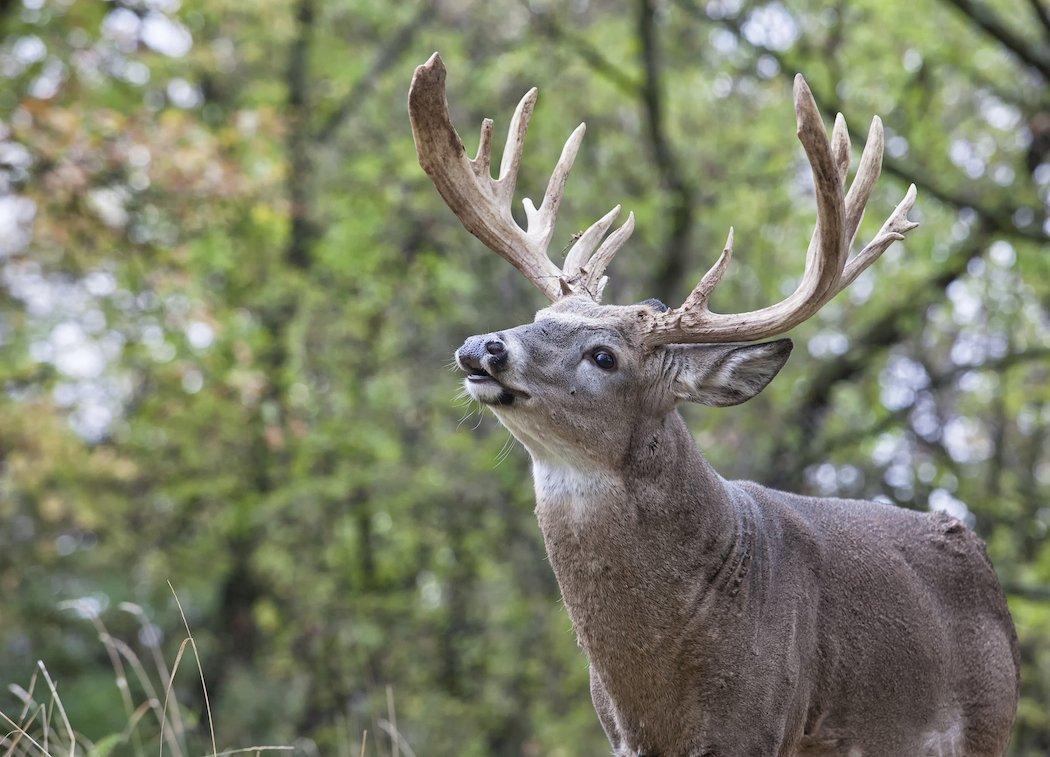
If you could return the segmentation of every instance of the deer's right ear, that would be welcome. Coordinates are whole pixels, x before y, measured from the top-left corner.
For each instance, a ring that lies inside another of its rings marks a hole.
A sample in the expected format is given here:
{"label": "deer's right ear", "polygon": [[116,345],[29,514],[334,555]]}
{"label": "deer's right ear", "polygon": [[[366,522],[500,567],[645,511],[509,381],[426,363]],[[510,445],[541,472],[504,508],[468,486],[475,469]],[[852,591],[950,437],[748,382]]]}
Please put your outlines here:
{"label": "deer's right ear", "polygon": [[791,339],[780,339],[768,343],[749,345],[677,345],[668,347],[672,380],[671,390],[676,399],[712,406],[729,406],[739,404],[758,394],[773,378],[785,364],[793,346]]}

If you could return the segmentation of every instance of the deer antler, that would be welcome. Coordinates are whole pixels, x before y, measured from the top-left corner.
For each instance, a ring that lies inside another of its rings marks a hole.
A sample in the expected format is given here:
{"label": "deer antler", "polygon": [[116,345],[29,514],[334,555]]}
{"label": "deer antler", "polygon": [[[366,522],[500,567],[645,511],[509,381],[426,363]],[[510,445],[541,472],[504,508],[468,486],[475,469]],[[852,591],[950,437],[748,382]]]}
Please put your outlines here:
{"label": "deer antler", "polygon": [[[568,176],[586,127],[581,123],[566,142],[538,209],[525,198],[526,228],[522,229],[513,219],[511,208],[526,130],[536,102],[537,89],[530,90],[519,103],[512,118],[498,178],[490,177],[492,120],[483,120],[478,151],[471,160],[450,120],[445,94],[446,70],[437,52],[425,64],[416,68],[409,93],[409,111],[419,161],[450,208],[470,232],[512,264],[553,302],[565,295],[586,294],[598,301],[606,281],[604,270],[635,229],[633,212],[619,229],[606,237],[621,209],[619,205],[589,227],[575,242],[561,269],[550,260],[547,252]],[[643,341],[649,347],[672,343],[752,341],[780,334],[808,319],[917,224],[906,219],[917,195],[913,184],[873,240],[851,259],[849,255],[866,206],[880,173],[884,143],[882,122],[874,117],[853,184],[844,192],[850,161],[850,144],[844,117],[837,115],[830,142],[810,89],[801,75],[795,76],[794,97],[799,139],[810,163],[816,191],[817,220],[806,257],[805,271],[795,291],[781,302],[758,310],[735,314],[716,314],[708,308],[709,298],[727,271],[734,246],[731,228],[724,251],[679,308],[653,315]]]}
{"label": "deer antler", "polygon": [[474,159],[467,158],[463,143],[450,120],[445,94],[446,70],[437,52],[415,71],[409,93],[409,113],[419,161],[446,202],[467,230],[513,265],[552,301],[569,294],[586,293],[598,300],[605,283],[604,270],[634,230],[633,212],[618,230],[606,237],[620,209],[619,205],[588,228],[570,250],[562,270],[549,259],[547,251],[569,173],[586,129],[582,122],[566,141],[539,208],[525,198],[526,230],[513,220],[511,209],[525,135],[537,98],[537,89],[531,89],[519,103],[512,118],[498,178],[490,177],[492,120],[483,120],[478,151]]}
{"label": "deer antler", "polygon": [[672,343],[700,343],[752,341],[783,333],[809,318],[840,291],[849,285],[892,244],[918,225],[906,218],[915,201],[916,190],[913,184],[874,239],[852,258],[848,256],[873,187],[880,174],[884,140],[882,124],[877,116],[873,119],[857,173],[848,192],[844,194],[843,187],[849,166],[850,146],[845,121],[841,114],[837,116],[830,143],[809,87],[799,73],[794,81],[794,97],[799,136],[811,166],[816,192],[818,218],[808,251],[802,279],[794,292],[779,303],[754,311],[735,314],[712,313],[708,307],[709,298],[727,270],[733,247],[733,232],[731,228],[724,251],[679,308],[654,315],[644,340],[648,347]]}

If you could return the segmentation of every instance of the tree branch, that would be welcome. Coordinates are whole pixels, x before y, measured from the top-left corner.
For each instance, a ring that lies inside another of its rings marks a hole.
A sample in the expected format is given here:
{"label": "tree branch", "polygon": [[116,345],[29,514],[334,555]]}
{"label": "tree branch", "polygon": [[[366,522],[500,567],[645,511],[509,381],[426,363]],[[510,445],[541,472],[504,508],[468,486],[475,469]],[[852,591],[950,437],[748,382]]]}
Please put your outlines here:
{"label": "tree branch", "polygon": [[[819,450],[812,450],[809,458],[801,461],[801,467],[805,467],[825,458],[830,451],[848,448],[867,440],[906,419],[915,406],[914,402],[904,407],[890,412],[864,428],[851,430],[825,439]],[[963,374],[972,371],[992,371],[1002,373],[1020,364],[1050,358],[1050,348],[1035,348],[1010,353],[1000,358],[977,364],[967,364],[957,365],[946,371],[931,375],[927,391],[942,388]]]}
{"label": "tree branch", "polygon": [[436,3],[425,2],[416,14],[393,34],[386,46],[376,55],[370,68],[363,76],[356,81],[342,101],[318,129],[315,136],[316,142],[320,144],[327,143],[344,124],[357,110],[364,97],[369,94],[383,74],[393,66],[411,45],[418,31],[426,25],[436,15]]}
{"label": "tree branch", "polygon": [[1032,7],[1035,14],[1039,20],[1044,30],[1044,35],[1050,40],[1050,12],[1041,0],[1029,0],[1029,3]]}
{"label": "tree branch", "polygon": [[662,187],[671,196],[670,227],[665,244],[666,251],[654,276],[653,289],[657,296],[668,299],[683,282],[694,211],[694,188],[679,170],[679,162],[674,155],[665,131],[662,86],[661,54],[655,24],[654,0],[638,0],[637,32],[639,39],[644,76],[640,92],[648,139]]}
{"label": "tree branch", "polygon": [[1046,50],[1031,46],[1029,41],[1006,26],[1003,22],[993,11],[978,0],[942,0],[953,6],[990,37],[997,41],[1023,63],[1039,72],[1046,81],[1050,82],[1050,55]]}
{"label": "tree branch", "polygon": [[567,29],[559,23],[553,12],[541,12],[534,9],[532,4],[522,0],[523,7],[530,12],[537,30],[551,39],[567,43],[578,56],[596,73],[624,93],[632,97],[640,97],[643,85],[633,75],[611,61],[581,35]]}
{"label": "tree branch", "polygon": [[[282,263],[299,270],[306,270],[311,264],[310,248],[313,234],[309,216],[311,162],[309,158],[309,56],[316,19],[316,0],[299,0],[294,9],[295,34],[291,41],[285,77],[285,116],[287,123],[286,147],[288,166],[286,190],[290,207],[290,226]],[[271,301],[257,304],[254,309],[268,338],[257,359],[267,379],[262,399],[254,415],[248,456],[251,474],[246,484],[253,488],[255,496],[264,498],[271,494],[282,478],[281,467],[284,461],[267,438],[267,431],[277,425],[283,436],[287,415],[284,381],[288,361],[287,328],[295,315],[296,302],[289,290]],[[252,560],[255,547],[260,541],[257,525],[248,521],[238,524],[226,537],[232,564],[220,583],[222,653],[215,656],[208,678],[213,693],[226,687],[234,662],[252,657],[262,635],[253,613],[256,603],[264,597],[273,598],[268,583],[260,578]],[[279,408],[277,423],[272,423],[266,416],[267,405]]]}
{"label": "tree branch", "polygon": [[302,270],[309,267],[309,247],[313,232],[309,216],[309,183],[312,172],[310,153],[309,124],[308,61],[316,10],[313,0],[300,0],[295,13],[297,33],[291,45],[286,76],[288,132],[286,144],[289,163],[287,182],[288,199],[290,204],[290,229],[285,259],[294,267]]}
{"label": "tree branch", "polygon": [[850,348],[846,354],[822,364],[809,381],[802,396],[795,404],[794,410],[783,425],[789,431],[780,437],[771,457],[766,479],[775,487],[788,487],[799,484],[804,467],[797,462],[814,459],[814,451],[812,447],[831,404],[834,388],[861,375],[879,353],[906,338],[909,320],[920,316],[928,306],[943,294],[945,287],[965,273],[968,263],[984,251],[988,241],[988,229],[982,229],[973,234],[969,243],[956,249],[944,267],[897,298],[895,303],[907,303],[907,307],[893,304],[862,333],[850,339]]}
{"label": "tree branch", "polygon": [[16,0],[0,0],[0,29],[6,35],[6,26],[10,16],[14,16],[16,11],[22,4]]}
{"label": "tree branch", "polygon": [[1017,597],[1028,601],[1041,602],[1050,602],[1050,585],[1029,585],[1018,582],[1002,582],[1002,588],[1008,597]]}

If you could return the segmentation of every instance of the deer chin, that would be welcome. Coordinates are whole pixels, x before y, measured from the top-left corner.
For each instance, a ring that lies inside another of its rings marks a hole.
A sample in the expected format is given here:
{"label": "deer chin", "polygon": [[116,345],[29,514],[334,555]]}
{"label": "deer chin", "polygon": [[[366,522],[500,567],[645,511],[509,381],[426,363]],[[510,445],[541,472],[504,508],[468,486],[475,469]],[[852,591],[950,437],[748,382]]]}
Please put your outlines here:
{"label": "deer chin", "polygon": [[527,451],[535,464],[553,468],[575,469],[592,473],[607,468],[596,454],[552,433],[549,419],[540,404],[534,402],[524,405],[519,411],[513,407],[495,406],[491,409],[498,420]]}

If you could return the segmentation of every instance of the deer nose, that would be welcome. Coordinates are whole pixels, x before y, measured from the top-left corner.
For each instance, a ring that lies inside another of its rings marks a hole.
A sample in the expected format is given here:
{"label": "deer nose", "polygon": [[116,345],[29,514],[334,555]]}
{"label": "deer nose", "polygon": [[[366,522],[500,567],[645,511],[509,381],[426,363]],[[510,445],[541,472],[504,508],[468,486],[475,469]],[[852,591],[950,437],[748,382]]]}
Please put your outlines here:
{"label": "deer nose", "polygon": [[509,356],[507,346],[503,339],[497,334],[488,334],[469,337],[454,355],[461,369],[472,373],[489,372],[500,369],[506,362]]}

